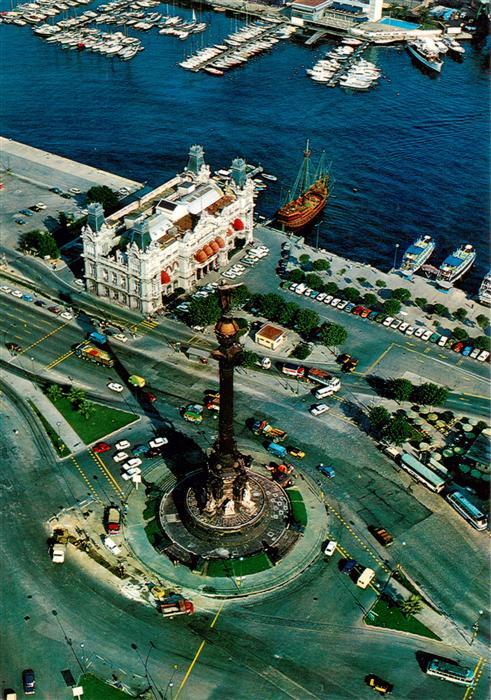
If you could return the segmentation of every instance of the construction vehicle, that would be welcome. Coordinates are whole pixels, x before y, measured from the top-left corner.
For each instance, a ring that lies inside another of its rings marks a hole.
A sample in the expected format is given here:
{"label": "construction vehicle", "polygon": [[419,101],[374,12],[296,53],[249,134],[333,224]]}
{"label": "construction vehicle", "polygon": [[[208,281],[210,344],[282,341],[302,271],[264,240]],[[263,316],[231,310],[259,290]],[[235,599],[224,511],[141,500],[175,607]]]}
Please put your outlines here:
{"label": "construction vehicle", "polygon": [[101,333],[95,331],[90,333],[88,337],[89,341],[90,341],[98,345],[105,345],[107,342],[107,336]]}
{"label": "construction vehicle", "polygon": [[144,378],[137,375],[133,375],[129,376],[128,381],[131,385],[135,387],[142,388],[144,387],[146,383]]}
{"label": "construction vehicle", "polygon": [[119,508],[114,506],[109,506],[106,510],[105,517],[106,531],[110,534],[119,534],[121,527],[121,512]]}
{"label": "construction vehicle", "polygon": [[171,617],[178,615],[189,615],[194,613],[195,611],[192,601],[185,599],[178,594],[174,594],[164,599],[160,606],[160,611],[164,616]]}
{"label": "construction vehicle", "polygon": [[384,546],[388,546],[392,544],[394,538],[385,528],[372,526],[368,529],[378,542]]}
{"label": "construction vehicle", "polygon": [[108,352],[101,349],[90,343],[85,342],[78,345],[75,349],[75,355],[81,359],[100,365],[107,367],[114,367],[114,361],[111,357]]}
{"label": "construction vehicle", "polygon": [[345,373],[349,373],[353,372],[356,368],[358,364],[358,359],[352,357],[342,364],[341,371]]}
{"label": "construction vehicle", "polygon": [[275,443],[281,442],[287,438],[287,433],[281,429],[273,426],[269,424],[267,420],[259,421],[254,422],[253,429],[254,434],[259,435],[264,435],[269,438]]}
{"label": "construction vehicle", "polygon": [[50,553],[53,563],[63,563],[65,559],[66,549],[67,544],[69,536],[67,529],[56,529],[53,534],[51,542]]}

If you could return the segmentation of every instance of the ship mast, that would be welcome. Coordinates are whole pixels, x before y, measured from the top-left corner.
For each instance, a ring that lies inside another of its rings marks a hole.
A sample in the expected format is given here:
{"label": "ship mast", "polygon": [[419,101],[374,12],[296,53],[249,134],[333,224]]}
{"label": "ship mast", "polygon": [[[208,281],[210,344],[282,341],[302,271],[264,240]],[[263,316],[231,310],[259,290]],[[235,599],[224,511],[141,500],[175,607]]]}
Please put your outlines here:
{"label": "ship mast", "polygon": [[312,184],[312,180],[310,172],[310,159],[311,153],[309,144],[309,140],[307,140],[304,152],[304,159],[293,187],[292,194],[292,198],[295,199],[303,195]]}

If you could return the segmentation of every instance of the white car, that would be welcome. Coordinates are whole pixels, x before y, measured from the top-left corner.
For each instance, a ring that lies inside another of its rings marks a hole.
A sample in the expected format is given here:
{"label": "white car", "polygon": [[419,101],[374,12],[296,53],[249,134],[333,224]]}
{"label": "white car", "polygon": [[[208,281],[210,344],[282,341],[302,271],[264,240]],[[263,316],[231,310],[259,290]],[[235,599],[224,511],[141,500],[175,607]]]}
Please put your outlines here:
{"label": "white car", "polygon": [[423,334],[421,335],[421,339],[425,341],[428,341],[431,336],[433,335],[433,332],[430,330],[425,330]]}
{"label": "white car", "polygon": [[485,351],[482,351],[478,357],[477,356],[478,361],[484,362],[485,361],[489,358],[490,354],[489,352],[484,350]]}
{"label": "white car", "polygon": [[163,437],[156,437],[148,443],[151,448],[159,448],[163,446],[168,444],[168,439]]}
{"label": "white car", "polygon": [[304,292],[306,288],[302,284],[298,284],[298,285],[295,290],[295,293],[299,295],[302,295]]}
{"label": "white car", "polygon": [[121,342],[126,343],[128,340],[127,336],[121,333],[120,333],[113,335],[114,339],[115,339]]}
{"label": "white car", "polygon": [[310,296],[314,290],[310,288],[307,287],[303,293],[305,297],[310,297]]}
{"label": "white car", "polygon": [[407,322],[402,322],[404,323],[401,323],[398,329],[401,333],[405,333],[409,325]]}
{"label": "white car", "polygon": [[0,291],[2,291],[8,293],[11,291],[10,287],[6,285],[1,285],[0,287]]}
{"label": "white car", "polygon": [[331,540],[329,540],[329,541],[324,549],[324,555],[328,556],[328,557],[332,556],[335,552],[337,547],[337,541]]}
{"label": "white car", "polygon": [[119,555],[121,553],[121,549],[112,538],[111,538],[107,536],[104,539],[104,544],[107,549],[112,553],[115,555]]}
{"label": "white car", "polygon": [[43,202],[38,202],[36,205],[37,208],[41,210],[43,210],[47,209],[47,205]]}
{"label": "white car", "polygon": [[327,305],[329,305],[331,302],[333,298],[333,296],[331,295],[327,295],[324,300],[323,303]]}
{"label": "white car", "polygon": [[76,187],[71,187],[73,188],[69,188],[68,192],[71,194],[75,195],[79,195],[81,194],[81,190],[80,189]]}
{"label": "white car", "polygon": [[337,304],[337,308],[340,310],[344,310],[348,303],[348,301],[346,300],[342,300]]}
{"label": "white car", "polygon": [[341,300],[342,299],[338,298],[334,297],[330,303],[330,304],[332,307],[336,307],[337,305]]}
{"label": "white car", "polygon": [[298,283],[292,283],[289,287],[289,291],[293,292],[294,291],[295,291],[298,285]]}
{"label": "white car", "polygon": [[132,478],[133,476],[142,474],[141,473],[141,469],[138,467],[131,467],[122,473],[121,476],[123,480],[128,480]]}
{"label": "white car", "polygon": [[244,271],[245,269],[245,268],[242,264],[238,263],[233,266],[233,269],[241,270]]}
{"label": "white car", "polygon": [[119,453],[115,454],[113,458],[116,463],[118,463],[128,459],[129,455],[127,453],[123,452],[117,452]]}
{"label": "white car", "polygon": [[240,277],[241,276],[244,274],[244,270],[241,270],[233,269],[233,273],[236,277]]}
{"label": "white car", "polygon": [[390,328],[393,329],[398,329],[402,322],[400,319],[394,319],[390,325]]}
{"label": "white car", "polygon": [[84,282],[83,280],[79,278],[75,278],[73,283],[80,287],[82,287],[84,286]]}
{"label": "white car", "polygon": [[405,331],[405,335],[410,336],[412,336],[413,335],[415,331],[415,327],[409,324]]}
{"label": "white car", "polygon": [[189,312],[189,305],[187,304],[180,304],[175,309],[183,312]]}
{"label": "white car", "polygon": [[21,291],[15,289],[11,291],[11,295],[17,298],[22,298],[23,294]]}
{"label": "white car", "polygon": [[228,279],[235,279],[237,275],[233,271],[223,272],[222,276]]}
{"label": "white car", "polygon": [[122,450],[128,449],[131,445],[131,443],[127,440],[123,440],[115,444],[115,449],[119,451]]}
{"label": "white car", "polygon": [[318,416],[330,410],[330,406],[326,405],[328,404],[317,404],[313,406],[309,409],[310,413],[315,416]]}
{"label": "white car", "polygon": [[444,347],[448,341],[449,340],[447,336],[441,336],[437,343],[440,347]]}
{"label": "white car", "polygon": [[202,326],[198,325],[194,325],[193,327],[192,325],[192,330],[196,331],[197,332],[202,332],[206,329]]}
{"label": "white car", "polygon": [[319,302],[323,302],[327,295],[326,294],[326,293],[321,292],[316,298],[317,301]]}
{"label": "white car", "polygon": [[414,335],[416,337],[421,338],[421,336],[425,333],[426,329],[424,327],[420,327],[415,330]]}
{"label": "white car", "polygon": [[68,321],[73,319],[73,315],[70,313],[66,311],[65,311],[60,314],[60,318],[62,318]]}
{"label": "white car", "polygon": [[142,460],[139,458],[135,457],[130,459],[121,466],[122,469],[126,471],[138,467],[142,464]]}
{"label": "white car", "polygon": [[473,359],[477,359],[481,351],[479,348],[474,348],[471,352],[469,356],[470,357]]}
{"label": "white car", "polygon": [[111,382],[107,384],[107,387],[111,390],[115,392],[120,393],[124,390],[124,388],[121,384],[113,382]]}
{"label": "white car", "polygon": [[383,326],[385,326],[387,327],[391,325],[394,320],[394,318],[389,316],[383,321]]}

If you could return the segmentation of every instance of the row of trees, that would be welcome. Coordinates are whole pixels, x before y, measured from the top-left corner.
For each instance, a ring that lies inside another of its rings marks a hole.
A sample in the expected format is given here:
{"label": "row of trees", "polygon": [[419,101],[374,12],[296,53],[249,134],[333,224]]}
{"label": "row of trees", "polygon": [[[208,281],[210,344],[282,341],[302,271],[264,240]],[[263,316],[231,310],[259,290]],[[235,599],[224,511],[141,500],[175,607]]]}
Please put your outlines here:
{"label": "row of trees", "polygon": [[39,257],[60,258],[60,251],[53,235],[47,231],[36,229],[24,233],[20,236],[19,245],[19,249],[23,252],[32,253]]}
{"label": "row of trees", "polygon": [[414,403],[422,405],[439,406],[444,405],[449,395],[449,388],[429,382],[418,385],[414,385],[410,380],[403,378],[399,378],[388,381],[385,386],[385,392],[387,397],[399,401],[410,401]]}
{"label": "row of trees", "polygon": [[413,439],[420,439],[420,435],[413,427],[405,417],[397,415],[393,416],[384,406],[377,406],[371,408],[368,415],[372,429],[376,433],[378,437],[392,444],[400,445]]}
{"label": "row of trees", "polygon": [[81,389],[76,387],[72,387],[67,395],[58,384],[51,384],[47,390],[46,394],[51,401],[55,403],[63,398],[67,398],[73,409],[79,412],[87,421],[95,410],[94,404],[88,400],[86,398],[85,392]]}

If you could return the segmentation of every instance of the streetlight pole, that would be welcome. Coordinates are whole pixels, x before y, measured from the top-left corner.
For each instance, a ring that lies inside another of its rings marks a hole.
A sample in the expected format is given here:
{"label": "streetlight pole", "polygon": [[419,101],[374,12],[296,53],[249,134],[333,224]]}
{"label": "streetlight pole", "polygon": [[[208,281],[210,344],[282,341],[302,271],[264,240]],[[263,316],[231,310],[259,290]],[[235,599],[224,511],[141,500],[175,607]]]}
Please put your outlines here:
{"label": "streetlight pole", "polygon": [[471,640],[469,644],[472,645],[477,636],[479,629],[480,619],[484,612],[483,610],[479,610],[478,612],[478,616],[472,627],[472,633]]}
{"label": "streetlight pole", "polygon": [[397,261],[399,245],[401,244],[397,243],[395,244],[394,259],[393,266],[393,270],[396,270]]}
{"label": "streetlight pole", "polygon": [[63,634],[65,641],[70,648],[83,674],[85,672],[84,668],[79,659],[76,653],[74,648],[72,639],[68,637],[66,632],[59,618],[58,619],[58,614],[57,610],[52,609],[52,614],[56,619],[59,626]]}
{"label": "streetlight pole", "polygon": [[161,700],[165,700],[163,694],[159,690],[153,680],[149,672],[148,667],[148,661],[152,650],[156,648],[152,641],[150,641],[150,646],[145,661],[143,658],[136,643],[131,643],[131,648],[136,651],[139,658],[144,668],[145,672],[145,677],[149,685],[149,689],[151,690],[154,697]]}
{"label": "streetlight pole", "polygon": [[316,246],[315,250],[317,254],[318,251],[319,237],[319,231],[321,223],[322,222],[318,222],[316,225]]}

